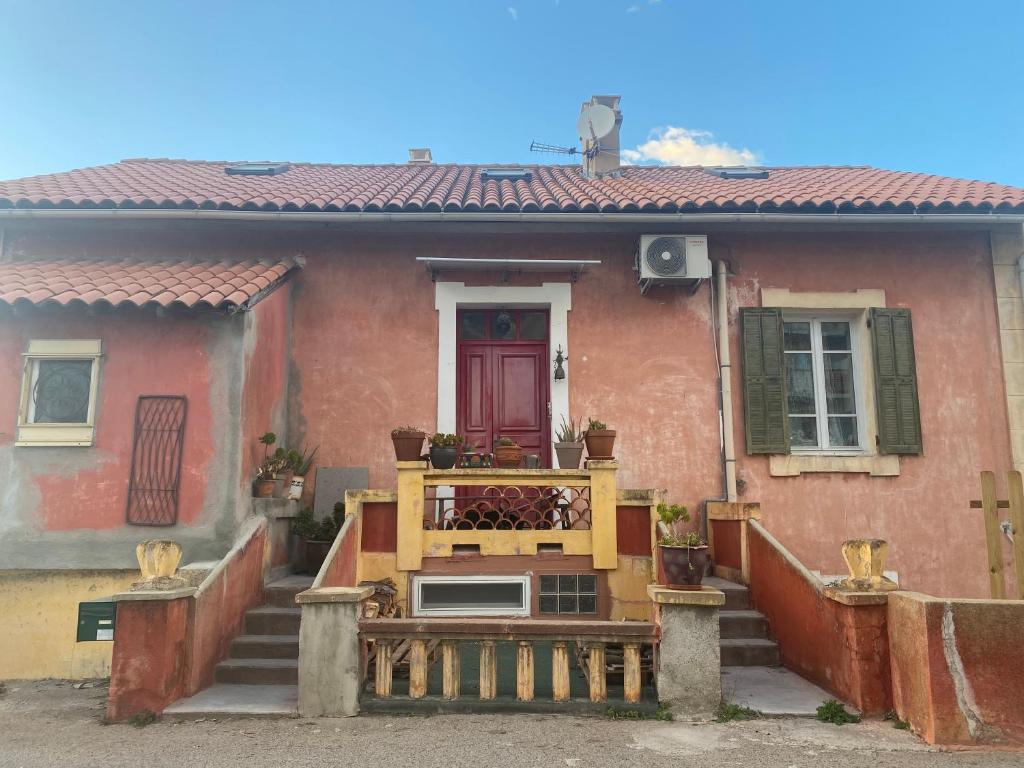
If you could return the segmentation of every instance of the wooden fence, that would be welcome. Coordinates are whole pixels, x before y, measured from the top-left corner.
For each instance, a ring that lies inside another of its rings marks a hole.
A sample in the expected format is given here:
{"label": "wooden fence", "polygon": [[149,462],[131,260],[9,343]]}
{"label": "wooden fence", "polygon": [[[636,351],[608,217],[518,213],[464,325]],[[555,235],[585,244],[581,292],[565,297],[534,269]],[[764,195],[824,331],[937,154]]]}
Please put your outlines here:
{"label": "wooden fence", "polygon": [[970,501],[971,508],[983,510],[989,566],[991,598],[1002,599],[1007,598],[1004,574],[1003,540],[1005,535],[1002,527],[1000,510],[1009,510],[1010,535],[1012,539],[1012,549],[1018,598],[1024,599],[1024,482],[1020,471],[1007,472],[1007,499],[997,499],[995,472],[985,471],[981,473],[982,499]]}

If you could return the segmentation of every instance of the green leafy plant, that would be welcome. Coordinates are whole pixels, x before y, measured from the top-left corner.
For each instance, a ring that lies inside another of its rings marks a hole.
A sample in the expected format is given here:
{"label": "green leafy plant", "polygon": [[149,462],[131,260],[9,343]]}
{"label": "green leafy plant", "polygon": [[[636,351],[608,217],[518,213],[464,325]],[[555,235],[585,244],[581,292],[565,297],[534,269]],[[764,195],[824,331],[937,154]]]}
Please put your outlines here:
{"label": "green leafy plant", "polygon": [[706,542],[702,540],[697,532],[690,532],[685,534],[679,535],[670,534],[661,538],[658,542],[660,546],[693,548],[697,547],[706,546]]}
{"label": "green leafy plant", "polygon": [[556,442],[569,443],[578,443],[583,442],[584,436],[582,429],[582,420],[574,422],[571,418],[567,421],[564,413],[561,418],[561,424],[556,430]]}
{"label": "green leafy plant", "polygon": [[499,437],[495,445],[508,447],[514,446],[518,447],[518,445],[514,439],[507,437]]}
{"label": "green leafy plant", "polygon": [[661,501],[657,506],[656,510],[660,520],[668,526],[672,526],[679,522],[690,522],[691,519],[687,507],[682,505],[675,504],[669,505]]}
{"label": "green leafy plant", "polygon": [[757,719],[761,717],[761,713],[755,710],[735,704],[722,702],[719,706],[716,712],[716,722],[746,721],[747,720]]}
{"label": "green leafy plant", "polygon": [[860,722],[860,717],[847,711],[842,703],[834,699],[830,699],[817,708],[816,715],[817,720],[841,726],[850,723],[856,723]]}
{"label": "green leafy plant", "polygon": [[412,426],[403,426],[395,428],[391,431],[391,436],[396,437],[400,436],[404,434],[413,433],[421,433],[422,431],[420,428]]}
{"label": "green leafy plant", "polygon": [[155,713],[147,709],[145,709],[131,716],[128,721],[130,725],[140,728],[145,727],[157,721]]}
{"label": "green leafy plant", "polygon": [[295,475],[303,477],[307,476],[314,462],[318,447],[315,448],[310,451],[304,446],[301,452],[295,449],[288,450],[286,454],[288,465]]}
{"label": "green leafy plant", "polygon": [[457,447],[462,445],[464,441],[462,436],[455,434],[442,433],[438,432],[428,438],[429,442],[432,447]]}
{"label": "green leafy plant", "polygon": [[593,417],[589,417],[587,431],[600,431],[607,430],[608,428],[607,424],[598,420],[594,419]]}
{"label": "green leafy plant", "polygon": [[895,729],[902,730],[910,730],[910,725],[908,721],[900,719],[896,711],[894,710],[887,710],[884,715],[884,720],[892,722]]}
{"label": "green leafy plant", "polygon": [[345,520],[345,507],[343,502],[339,502],[334,505],[333,513],[319,522],[315,519],[312,507],[304,507],[292,520],[292,532],[300,537],[309,541],[333,541],[337,536]]}
{"label": "green leafy plant", "polygon": [[626,709],[612,706],[607,708],[604,713],[606,718],[614,720],[650,720],[669,721],[673,720],[673,714],[669,711],[667,703],[659,702],[657,710],[653,712],[635,709]]}

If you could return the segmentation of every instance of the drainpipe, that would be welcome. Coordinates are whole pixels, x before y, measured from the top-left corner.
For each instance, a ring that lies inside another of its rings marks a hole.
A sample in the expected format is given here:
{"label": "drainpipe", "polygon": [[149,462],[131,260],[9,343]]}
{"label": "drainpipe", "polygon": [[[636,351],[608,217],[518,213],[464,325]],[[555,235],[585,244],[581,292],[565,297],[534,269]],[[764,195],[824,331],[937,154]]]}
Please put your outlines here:
{"label": "drainpipe", "polygon": [[723,444],[725,467],[727,502],[737,502],[736,466],[733,424],[733,410],[731,388],[731,362],[728,331],[728,310],[727,267],[725,261],[717,261],[716,266],[716,291],[718,298],[718,331],[720,387],[722,415]]}

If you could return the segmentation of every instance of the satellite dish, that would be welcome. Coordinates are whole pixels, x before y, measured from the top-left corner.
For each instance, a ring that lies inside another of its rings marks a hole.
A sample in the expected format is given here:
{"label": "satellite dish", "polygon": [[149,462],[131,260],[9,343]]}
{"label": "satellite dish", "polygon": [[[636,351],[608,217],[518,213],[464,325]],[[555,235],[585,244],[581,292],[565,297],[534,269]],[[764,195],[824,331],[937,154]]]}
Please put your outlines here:
{"label": "satellite dish", "polygon": [[577,122],[577,132],[579,137],[585,141],[599,139],[609,134],[615,126],[616,116],[614,110],[605,105],[595,104],[586,107],[582,110]]}

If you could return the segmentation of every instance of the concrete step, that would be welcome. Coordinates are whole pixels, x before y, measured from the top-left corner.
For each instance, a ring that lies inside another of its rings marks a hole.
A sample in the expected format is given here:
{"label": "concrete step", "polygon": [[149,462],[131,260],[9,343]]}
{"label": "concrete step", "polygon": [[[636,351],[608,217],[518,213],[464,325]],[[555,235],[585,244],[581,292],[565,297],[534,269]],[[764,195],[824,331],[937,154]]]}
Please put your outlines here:
{"label": "concrete step", "polygon": [[229,657],[239,659],[245,658],[254,659],[258,658],[269,659],[297,659],[299,650],[299,635],[242,635],[235,638],[232,642]]}
{"label": "concrete step", "polygon": [[228,659],[215,666],[215,682],[220,683],[254,685],[296,685],[298,678],[298,659]]}
{"label": "concrete step", "polygon": [[310,588],[314,577],[308,576],[291,575],[266,585],[264,590],[266,598],[268,604],[280,607],[295,607],[295,595]]}
{"label": "concrete step", "polygon": [[702,584],[721,590],[725,595],[726,601],[721,610],[734,611],[747,610],[751,608],[749,597],[749,591],[746,586],[732,582],[716,577],[704,577]]}
{"label": "concrete step", "polygon": [[245,618],[245,633],[252,635],[298,635],[301,616],[301,609],[297,607],[289,608],[265,605],[248,611]]}
{"label": "concrete step", "polygon": [[298,690],[296,685],[237,685],[217,683],[195,695],[179,700],[165,709],[163,714],[166,719],[175,720],[202,717],[298,717],[297,706]]}
{"label": "concrete step", "polygon": [[761,638],[736,638],[720,640],[721,660],[721,666],[761,666],[774,667],[780,665],[780,659],[778,645],[772,640]]}
{"label": "concrete step", "polygon": [[719,614],[720,622],[720,636],[724,639],[760,638],[767,638],[767,623],[763,614],[753,610],[721,610]]}

